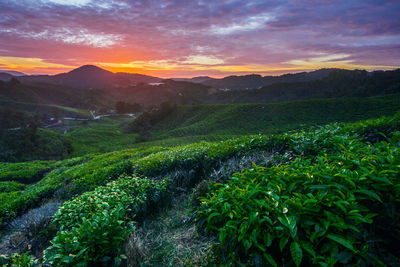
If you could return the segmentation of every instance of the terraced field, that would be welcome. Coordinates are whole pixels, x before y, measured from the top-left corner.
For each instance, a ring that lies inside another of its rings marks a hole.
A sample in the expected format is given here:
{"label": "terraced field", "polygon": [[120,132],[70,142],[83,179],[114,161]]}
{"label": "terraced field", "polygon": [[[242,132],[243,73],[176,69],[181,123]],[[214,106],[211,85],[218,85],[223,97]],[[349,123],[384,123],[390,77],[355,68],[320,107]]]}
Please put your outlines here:
{"label": "terraced field", "polygon": [[[400,113],[392,116],[346,124],[340,123],[271,135],[249,135],[220,141],[195,143],[181,146],[136,148],[101,154],[92,154],[61,161],[41,161],[22,163],[1,163],[0,168],[0,218],[3,234],[0,250],[10,249],[11,234],[22,239],[25,246],[12,251],[21,253],[2,258],[5,265],[25,263],[29,266],[45,263],[57,266],[129,265],[141,263],[149,266],[169,264],[176,265],[252,265],[256,266],[275,265],[354,265],[363,264],[390,265],[399,261],[395,245],[400,236],[400,218],[395,210],[399,209],[400,145]],[[51,203],[61,203],[61,207],[40,220],[29,220],[22,215],[30,214],[33,219],[36,210],[48,208]],[[175,236],[168,235],[161,221],[167,222]],[[43,248],[45,254],[29,249],[33,245]],[[165,234],[155,238],[156,228]],[[193,234],[187,238],[176,238],[189,232]],[[165,258],[166,251],[177,252]],[[184,196],[186,200],[174,205]],[[22,253],[29,250],[34,256]],[[144,236],[154,236],[151,241]],[[20,226],[24,217],[24,229]]]}

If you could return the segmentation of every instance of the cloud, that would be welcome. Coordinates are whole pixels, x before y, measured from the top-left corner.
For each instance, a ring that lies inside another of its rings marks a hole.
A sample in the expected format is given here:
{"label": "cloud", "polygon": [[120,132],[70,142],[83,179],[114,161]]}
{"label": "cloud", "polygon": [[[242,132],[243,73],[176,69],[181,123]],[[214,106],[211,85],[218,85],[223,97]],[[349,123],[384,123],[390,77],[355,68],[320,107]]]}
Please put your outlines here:
{"label": "cloud", "polygon": [[265,27],[265,23],[273,19],[273,16],[272,16],[268,14],[259,14],[261,15],[251,16],[242,21],[238,23],[234,23],[229,25],[223,26],[212,25],[210,29],[211,34],[224,35],[228,35],[234,33],[245,31],[249,31],[259,29],[261,29]]}
{"label": "cloud", "polygon": [[86,46],[99,47],[109,47],[117,44],[123,39],[122,35],[113,34],[97,33],[92,33],[85,29],[78,29],[61,28],[50,31],[51,30],[46,30],[39,32],[25,32],[19,31],[17,32],[11,29],[0,29],[0,32],[6,33],[21,37],[28,39],[45,40],[53,40],[58,42],[62,42],[68,44],[82,45]]}
{"label": "cloud", "polygon": [[[145,0],[10,0],[0,2],[0,57],[15,57],[40,58],[44,63],[77,66],[88,63],[96,63],[109,64],[110,68],[122,68],[145,69],[162,71],[166,69],[172,73],[174,68],[182,73],[184,66],[188,69],[183,73],[196,73],[200,69],[205,72],[226,74],[230,71],[253,72],[255,67],[259,67],[263,71],[269,68],[274,72],[280,69],[284,72],[291,68],[307,68],[337,64],[346,67],[359,66],[367,68],[386,66],[398,66],[400,61],[400,21],[398,17],[400,10],[400,1],[345,0],[317,1],[249,0],[194,1],[172,0],[149,1]],[[338,55],[346,55],[346,57],[328,60]]]}

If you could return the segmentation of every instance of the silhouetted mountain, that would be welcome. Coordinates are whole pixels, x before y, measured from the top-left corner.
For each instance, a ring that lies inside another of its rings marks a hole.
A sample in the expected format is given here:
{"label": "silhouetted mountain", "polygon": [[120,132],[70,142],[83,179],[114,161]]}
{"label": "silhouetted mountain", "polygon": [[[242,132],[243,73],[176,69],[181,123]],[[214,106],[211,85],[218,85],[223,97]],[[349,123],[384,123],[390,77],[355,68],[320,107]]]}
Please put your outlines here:
{"label": "silhouetted mountain", "polygon": [[[218,89],[231,90],[239,90],[258,89],[271,84],[278,83],[303,82],[317,80],[319,80],[327,76],[336,69],[321,69],[316,71],[308,72],[304,72],[293,74],[286,74],[279,76],[263,76],[255,74],[240,76],[230,76],[219,79],[211,78],[206,79],[197,81],[200,83],[211,86]],[[197,82],[193,80],[191,81]]]}
{"label": "silhouetted mountain", "polygon": [[0,81],[2,81],[7,82],[11,80],[14,76],[7,73],[0,73]]}
{"label": "silhouetted mountain", "polygon": [[15,71],[5,70],[1,70],[0,68],[0,73],[5,73],[15,76],[22,76],[27,75],[21,72]]}
{"label": "silhouetted mountain", "polygon": [[209,101],[216,103],[251,103],[274,102],[288,101],[311,98],[327,98],[350,97],[358,97],[397,93],[400,93],[400,69],[389,71],[370,72],[357,70],[343,70],[337,69],[331,71],[326,77],[317,80],[294,82],[277,82],[261,88],[253,90],[219,91],[213,95],[214,99]]}
{"label": "silhouetted mountain", "polygon": [[37,83],[46,83],[81,88],[108,88],[116,86],[126,86],[146,82],[158,82],[162,79],[154,77],[140,74],[120,73],[116,73],[116,74],[93,65],[85,65],[66,73],[54,75],[35,75],[18,77],[22,82]]}
{"label": "silhouetted mountain", "polygon": [[211,86],[218,89],[233,90],[237,90],[256,89],[261,87],[264,85],[263,81],[263,77],[260,75],[254,74],[250,74],[252,75],[236,76],[230,76],[220,79],[209,79],[202,82],[203,84]]}
{"label": "silhouetted mountain", "polygon": [[213,79],[215,79],[208,76],[197,76],[199,77],[187,78],[172,78],[172,80],[179,81],[191,82],[196,83],[202,83],[208,80]]}

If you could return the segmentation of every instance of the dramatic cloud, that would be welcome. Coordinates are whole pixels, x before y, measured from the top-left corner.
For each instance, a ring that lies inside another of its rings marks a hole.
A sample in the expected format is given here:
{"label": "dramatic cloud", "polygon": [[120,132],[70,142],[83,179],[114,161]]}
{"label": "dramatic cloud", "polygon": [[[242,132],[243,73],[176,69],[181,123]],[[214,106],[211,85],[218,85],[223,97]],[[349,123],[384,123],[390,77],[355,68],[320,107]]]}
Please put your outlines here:
{"label": "dramatic cloud", "polygon": [[[291,1],[271,0],[248,1],[236,0],[206,1],[160,0],[9,0],[0,2],[0,67],[34,73],[52,73],[68,70],[83,64],[97,64],[112,71],[138,72],[166,77],[177,76],[211,75],[218,76],[249,73],[274,74],[316,69],[322,67],[333,67],[373,69],[392,69],[400,66],[400,1],[370,0]],[[37,68],[31,62],[37,62]]]}

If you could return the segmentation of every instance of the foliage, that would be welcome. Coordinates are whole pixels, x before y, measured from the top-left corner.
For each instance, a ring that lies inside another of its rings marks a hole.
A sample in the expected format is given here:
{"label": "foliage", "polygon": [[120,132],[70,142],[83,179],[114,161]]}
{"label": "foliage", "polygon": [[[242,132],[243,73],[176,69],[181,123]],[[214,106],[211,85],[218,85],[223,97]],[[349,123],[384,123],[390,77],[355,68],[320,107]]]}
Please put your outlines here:
{"label": "foliage", "polygon": [[[0,220],[4,223],[25,211],[38,205],[45,199],[55,197],[66,199],[93,190],[117,178],[122,174],[135,172],[142,175],[164,177],[170,173],[178,170],[185,174],[170,182],[178,186],[191,186],[225,161],[233,157],[242,157],[250,153],[263,152],[281,152],[275,161],[280,166],[269,169],[256,168],[253,172],[249,171],[236,186],[244,190],[257,186],[268,192],[264,187],[274,189],[273,184],[278,184],[282,191],[278,195],[287,194],[288,198],[281,198],[281,202],[289,205],[289,200],[302,204],[310,198],[320,198],[328,204],[321,202],[317,208],[325,209],[337,220],[343,216],[340,207],[324,207],[333,201],[329,196],[344,198],[330,186],[324,189],[328,194],[324,196],[312,193],[312,197],[300,189],[307,174],[317,176],[309,186],[319,186],[331,176],[333,184],[338,185],[342,182],[334,172],[345,172],[349,175],[359,176],[365,171],[355,163],[364,158],[371,165],[362,166],[367,170],[378,170],[373,158],[365,157],[369,155],[384,155],[390,151],[397,153],[399,135],[394,133],[399,129],[400,114],[393,116],[350,124],[333,124],[304,131],[294,131],[283,134],[266,136],[260,135],[247,136],[216,142],[202,142],[184,146],[167,148],[155,147],[133,149],[97,155],[92,155],[55,162],[5,163],[0,164],[2,177],[15,177],[11,180],[33,177],[42,170],[47,173],[39,182],[27,185],[23,191],[4,192],[0,194]],[[383,244],[391,244],[396,233],[387,234],[384,230],[390,220],[390,227],[397,229],[398,219],[395,211],[397,206],[392,204],[382,207],[380,202],[369,203],[370,199],[375,194],[385,203],[394,203],[391,188],[358,182],[349,192],[342,190],[348,204],[341,205],[347,209],[358,209],[359,220],[377,221],[375,230],[367,229],[369,224],[361,221],[351,222],[352,218],[347,223],[361,229],[358,234],[352,232],[351,228],[340,231],[332,226],[325,236],[318,237],[321,245],[327,243],[330,247],[337,240],[350,242],[362,260],[383,250],[391,250]],[[79,205],[79,213],[71,217],[75,226],[70,225],[57,234],[60,243],[66,242],[69,251],[77,246],[73,240],[72,236],[81,236],[83,241],[78,247],[82,248],[99,241],[92,241],[99,236],[99,231],[117,234],[129,229],[128,223],[132,220],[130,214],[140,215],[140,210],[123,210],[128,204],[122,207],[122,211],[116,210],[108,215],[94,215],[93,220],[90,214],[97,214],[97,205],[89,205],[91,200],[86,198],[87,205]],[[315,260],[304,248],[303,241],[311,243],[303,229],[299,230],[300,223],[306,215],[303,210],[290,207],[290,211],[296,220],[298,240],[291,236],[290,229],[280,231],[290,239],[283,253],[287,256],[294,255],[296,261],[309,262]],[[104,192],[94,199],[110,201],[111,193],[103,188]],[[361,241],[380,240],[385,242],[368,242],[375,245],[365,250],[360,246]],[[265,260],[262,255],[253,259],[246,258],[246,254],[239,254],[236,259],[255,261]],[[241,188],[250,176],[266,177],[268,173],[268,179],[252,180],[245,188]],[[272,227],[285,227],[275,216]],[[354,189],[373,193],[356,193],[353,200],[350,196]],[[91,227],[96,220],[106,228],[100,229]],[[338,244],[338,250],[344,251],[344,257],[349,249]],[[59,216],[68,222],[69,211]],[[364,208],[380,215],[372,218]],[[342,161],[347,163],[340,168],[333,163]],[[120,252],[107,250],[107,254],[116,255]],[[347,161],[340,159],[348,154],[352,155]],[[289,180],[297,183],[289,190]],[[80,222],[81,214],[90,217]],[[274,180],[281,173],[285,173],[284,177]],[[397,159],[397,154],[385,157]],[[89,250],[79,255],[85,258]],[[271,248],[279,249],[273,241]],[[381,165],[390,171],[391,166]],[[85,260],[95,260],[91,255]],[[381,141],[372,145],[367,142]],[[78,203],[79,197],[71,203]],[[270,214],[279,213],[273,209]],[[325,220],[332,220],[325,214]],[[248,195],[243,194],[243,198],[248,199]],[[75,251],[72,255],[77,255],[80,251]],[[381,215],[382,211],[387,212],[385,216]],[[294,199],[295,193],[300,195]],[[325,259],[333,259],[327,255]],[[318,227],[324,227],[321,222]],[[226,235],[232,238],[236,235]],[[225,189],[225,193],[232,193]],[[96,261],[101,259],[95,256]],[[298,160],[292,161],[297,156]],[[251,246],[250,251],[256,246]],[[379,237],[374,239],[372,235]]]}
{"label": "foliage", "polygon": [[48,130],[40,129],[36,129],[38,126],[32,127],[22,129],[13,131],[10,130],[0,133],[0,146],[1,150],[0,155],[0,161],[15,162],[19,161],[42,160],[60,160],[69,157],[72,150],[71,143],[62,135]]}
{"label": "foliage", "polygon": [[90,121],[84,125],[80,122],[68,122],[68,125],[60,129],[62,131],[67,130],[65,137],[71,142],[72,148],[72,152],[71,156],[80,156],[92,153],[103,153],[125,149],[134,147],[139,135],[135,134],[125,133],[121,128],[121,124],[122,124],[132,120],[128,118],[105,117],[95,121]]}
{"label": "foliage", "polygon": [[257,134],[261,133],[266,134],[273,134],[296,129],[335,122],[350,122],[388,115],[392,115],[398,111],[400,107],[400,94],[392,95],[362,98],[310,99],[306,100],[276,103],[246,104],[205,105],[187,106],[178,106],[175,111],[171,113],[155,124],[151,124],[150,139],[163,139],[173,137],[198,136],[203,135],[242,135]]}
{"label": "foliage", "polygon": [[12,181],[3,181],[5,182],[0,182],[0,193],[6,193],[23,190],[25,187],[25,185],[18,182]]}
{"label": "foliage", "polygon": [[[145,156],[156,151],[162,150],[156,146],[155,148],[135,149],[118,152],[114,152],[101,155],[90,155],[74,159],[70,159],[53,164],[55,168],[42,179],[35,184],[30,185],[22,192],[14,192],[1,194],[1,199],[7,199],[7,201],[0,201],[0,223],[11,219],[22,212],[38,205],[43,199],[51,197],[56,193],[59,198],[69,199],[76,194],[82,193],[95,188],[99,185],[103,185],[124,173],[130,173],[132,169],[132,164],[131,160]],[[5,169],[14,168],[19,171],[18,167],[29,163],[16,163],[14,164],[4,164],[4,166],[12,166]],[[32,166],[36,166],[33,161]]]}
{"label": "foliage", "polygon": [[52,169],[53,162],[45,161],[30,161],[32,162],[16,163],[4,163],[0,162],[0,181],[16,181],[27,184],[35,182],[41,179],[45,173]]}
{"label": "foliage", "polygon": [[129,113],[135,113],[140,112],[143,110],[143,106],[140,104],[136,103],[130,104],[132,103],[127,103],[122,101],[118,101],[115,106],[116,112],[120,114]]}
{"label": "foliage", "polygon": [[133,149],[97,155],[88,155],[84,157],[66,160],[55,163],[54,170],[49,173],[39,182],[26,188],[23,192],[13,193],[9,196],[3,194],[1,198],[9,201],[0,202],[0,222],[10,219],[24,211],[40,203],[44,198],[53,196],[56,192],[58,197],[67,199],[75,194],[79,194],[94,189],[97,185],[102,185],[124,173],[136,172],[148,176],[163,175],[178,169],[192,171],[194,175],[184,177],[182,181],[173,181],[177,183],[193,184],[200,176],[230,157],[244,155],[258,150],[265,151],[292,151],[286,160],[290,160],[296,154],[312,153],[318,149],[334,149],[335,134],[348,138],[353,132],[363,138],[375,139],[383,136],[375,132],[377,128],[387,132],[399,129],[400,113],[395,116],[371,120],[350,124],[333,124],[307,131],[299,131],[278,135],[265,136],[261,135],[245,136],[218,142],[201,142],[188,145],[169,148],[155,147]]}
{"label": "foliage", "polygon": [[[207,196],[201,199],[200,221],[208,231],[218,233],[219,242],[215,245],[215,252],[220,262],[231,264],[261,266],[267,264],[278,266],[283,264],[282,260],[291,261],[298,267],[302,262],[306,265],[316,264],[324,266],[339,264],[359,265],[361,262],[381,264],[384,259],[381,249],[388,251],[395,255],[393,247],[400,236],[400,217],[391,211],[399,209],[400,188],[398,182],[400,171],[400,163],[399,132],[393,133],[393,137],[387,142],[365,143],[339,126],[331,125],[311,134],[296,133],[291,135],[291,147],[304,154],[288,164],[269,168],[255,167],[234,175],[226,184],[215,184]],[[393,229],[389,235],[384,229]],[[371,228],[370,223],[374,223],[375,227]]]}
{"label": "foliage", "polygon": [[55,265],[72,266],[86,266],[96,264],[101,264],[105,266],[114,265],[119,265],[125,255],[121,255],[125,239],[133,229],[132,221],[136,215],[145,211],[148,206],[159,201],[162,195],[167,190],[168,180],[161,181],[145,178],[125,176],[120,178],[116,181],[108,183],[106,186],[101,186],[74,199],[65,203],[55,215],[53,221],[62,227],[52,242],[52,246],[45,251],[45,257],[47,261]]}
{"label": "foliage", "polygon": [[3,267],[16,267],[14,266],[23,267],[28,267],[39,266],[39,264],[40,260],[36,259],[32,256],[31,257],[27,251],[26,253],[20,254],[16,253],[9,256],[0,255],[0,265],[1,263]]}
{"label": "foliage", "polygon": [[155,107],[143,113],[137,118],[128,126],[129,130],[135,133],[141,133],[143,137],[144,136],[147,136],[149,131],[151,127],[162,120],[166,117],[176,109],[176,105],[167,102],[163,102],[165,103],[161,103],[158,107]]}

